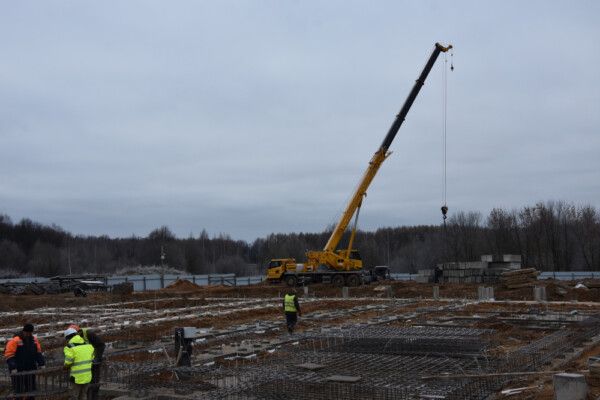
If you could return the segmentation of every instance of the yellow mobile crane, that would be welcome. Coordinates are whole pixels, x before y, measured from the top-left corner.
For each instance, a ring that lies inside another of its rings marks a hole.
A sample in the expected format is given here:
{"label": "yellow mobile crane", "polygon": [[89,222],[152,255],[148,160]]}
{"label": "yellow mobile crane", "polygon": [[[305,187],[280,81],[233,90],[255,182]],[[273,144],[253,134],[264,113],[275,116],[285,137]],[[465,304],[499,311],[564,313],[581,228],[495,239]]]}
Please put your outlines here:
{"label": "yellow mobile crane", "polygon": [[[446,52],[451,49],[452,45],[445,47],[436,42],[435,47],[426,64],[379,148],[373,156],[354,193],[325,246],[322,251],[307,251],[307,261],[303,264],[297,264],[295,259],[291,258],[272,259],[268,265],[267,278],[270,282],[283,281],[290,286],[294,286],[301,282],[330,282],[337,286],[358,286],[363,280],[363,265],[358,251],[352,248],[355,235],[358,217],[362,200],[369,186],[385,159],[391,154],[388,150],[435,62],[441,52]],[[354,214],[355,214],[355,220],[347,249],[336,249]]]}

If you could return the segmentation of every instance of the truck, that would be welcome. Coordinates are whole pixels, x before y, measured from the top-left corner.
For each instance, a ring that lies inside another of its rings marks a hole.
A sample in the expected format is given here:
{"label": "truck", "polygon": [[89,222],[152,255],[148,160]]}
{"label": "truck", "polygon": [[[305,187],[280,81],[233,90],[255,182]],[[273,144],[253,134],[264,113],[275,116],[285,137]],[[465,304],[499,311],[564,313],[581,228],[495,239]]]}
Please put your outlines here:
{"label": "truck", "polygon": [[[372,274],[365,271],[359,252],[353,247],[360,208],[368,188],[382,164],[391,154],[389,148],[440,53],[449,51],[453,45],[444,46],[437,42],[422,71],[379,147],[372,157],[354,192],[323,249],[323,250],[307,251],[306,256],[307,260],[303,263],[297,263],[294,258],[279,258],[270,260],[267,269],[267,281],[272,282],[284,282],[289,286],[295,286],[301,283],[330,283],[336,286],[356,286],[367,281]],[[338,249],[341,240],[348,227],[353,216],[355,217],[348,242],[348,246]]]}

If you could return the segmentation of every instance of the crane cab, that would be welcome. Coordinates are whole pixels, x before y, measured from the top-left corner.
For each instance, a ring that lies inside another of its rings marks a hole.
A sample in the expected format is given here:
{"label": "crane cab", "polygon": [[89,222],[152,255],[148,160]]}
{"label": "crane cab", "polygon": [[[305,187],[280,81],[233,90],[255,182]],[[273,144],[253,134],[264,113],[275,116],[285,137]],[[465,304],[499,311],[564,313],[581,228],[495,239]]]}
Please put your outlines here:
{"label": "crane cab", "polygon": [[269,263],[267,267],[267,280],[272,281],[277,281],[281,280],[284,274],[288,271],[296,271],[297,267],[296,260],[292,258],[284,258],[280,259],[272,259]]}

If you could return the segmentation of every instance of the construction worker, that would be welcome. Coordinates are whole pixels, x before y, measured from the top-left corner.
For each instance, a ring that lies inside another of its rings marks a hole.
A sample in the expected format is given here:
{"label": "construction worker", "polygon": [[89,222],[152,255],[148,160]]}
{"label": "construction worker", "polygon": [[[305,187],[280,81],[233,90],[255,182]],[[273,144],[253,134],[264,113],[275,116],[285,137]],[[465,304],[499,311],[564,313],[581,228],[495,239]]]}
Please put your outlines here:
{"label": "construction worker", "polygon": [[72,384],[71,397],[72,400],[87,400],[87,390],[92,378],[92,364],[94,357],[94,349],[92,345],[85,343],[84,339],[79,335],[76,329],[70,327],[64,331],[64,335],[66,344],[64,348],[64,368],[70,372],[70,379]]}
{"label": "construction worker", "polygon": [[284,297],[283,305],[284,311],[286,318],[287,329],[289,334],[293,333],[295,325],[296,325],[298,316],[301,316],[301,312],[295,288],[289,288],[287,292]]}
{"label": "construction worker", "polygon": [[441,281],[443,277],[443,272],[442,268],[438,265],[434,267],[434,283],[441,283]]}
{"label": "construction worker", "polygon": [[80,328],[77,324],[72,324],[68,327],[75,329],[80,337],[83,339],[86,344],[91,344],[94,349],[94,358],[92,366],[92,380],[88,386],[87,395],[87,400],[96,400],[98,399],[100,384],[99,386],[100,378],[101,364],[103,359],[103,355],[105,348],[105,344],[102,338],[88,328]]}
{"label": "construction worker", "polygon": [[[14,376],[17,372],[34,371],[39,368],[45,368],[45,362],[40,343],[37,338],[33,334],[34,328],[32,324],[26,323],[21,332],[15,335],[6,345],[4,354],[11,377],[12,388],[15,394],[32,392],[36,391],[36,378],[34,373]],[[24,399],[32,399],[35,397],[21,397]]]}

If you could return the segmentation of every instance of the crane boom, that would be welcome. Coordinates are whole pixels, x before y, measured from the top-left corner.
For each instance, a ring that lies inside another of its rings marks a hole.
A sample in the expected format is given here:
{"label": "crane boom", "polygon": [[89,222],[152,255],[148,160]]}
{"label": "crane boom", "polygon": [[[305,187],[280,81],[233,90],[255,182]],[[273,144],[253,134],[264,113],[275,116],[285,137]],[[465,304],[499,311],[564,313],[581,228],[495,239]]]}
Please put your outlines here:
{"label": "crane boom", "polygon": [[356,190],[345,209],[323,250],[325,252],[334,252],[336,249],[350,221],[360,204],[370,184],[377,173],[381,165],[389,155],[388,150],[391,144],[405,119],[411,107],[440,53],[445,52],[452,48],[452,44],[445,47],[436,42],[434,49],[420,75],[391,126],[381,145],[372,157],[366,170],[362,177]]}

